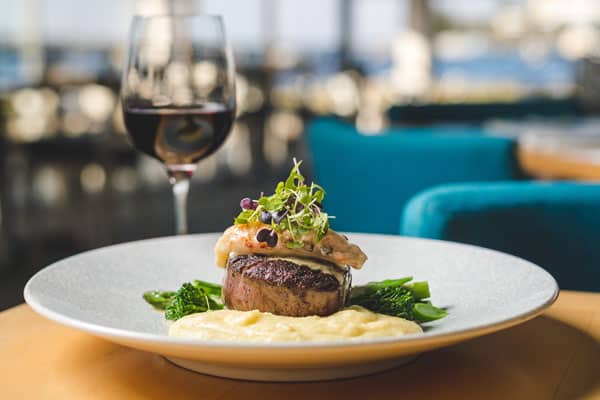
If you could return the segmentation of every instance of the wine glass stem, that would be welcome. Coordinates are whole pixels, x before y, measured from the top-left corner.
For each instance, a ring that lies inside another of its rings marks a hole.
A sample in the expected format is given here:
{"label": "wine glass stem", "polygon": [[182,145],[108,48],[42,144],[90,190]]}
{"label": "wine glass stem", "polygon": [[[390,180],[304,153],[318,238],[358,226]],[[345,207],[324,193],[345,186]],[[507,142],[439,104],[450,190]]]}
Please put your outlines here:
{"label": "wine glass stem", "polygon": [[187,200],[189,188],[189,177],[182,173],[170,172],[169,180],[171,184],[174,197],[174,210],[176,234],[180,235],[188,233],[187,222]]}

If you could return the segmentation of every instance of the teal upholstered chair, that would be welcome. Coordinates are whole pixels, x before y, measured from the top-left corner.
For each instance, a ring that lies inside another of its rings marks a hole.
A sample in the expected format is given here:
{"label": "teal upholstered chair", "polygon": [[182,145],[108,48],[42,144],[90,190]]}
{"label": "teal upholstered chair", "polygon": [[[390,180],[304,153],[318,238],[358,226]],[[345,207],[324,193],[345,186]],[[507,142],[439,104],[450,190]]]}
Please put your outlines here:
{"label": "teal upholstered chair", "polygon": [[405,208],[400,233],[405,235],[462,242],[487,247],[520,256],[544,267],[556,278],[561,288],[570,289],[600,291],[600,185],[573,183],[507,182],[488,183],[448,184],[429,189],[412,198]]}
{"label": "teal upholstered chair", "polygon": [[313,121],[308,128],[308,136],[314,164],[315,180],[327,189],[325,204],[327,211],[336,217],[332,222],[333,229],[362,232],[397,233],[399,218],[405,202],[415,194],[434,185],[450,182],[510,180],[520,176],[514,156],[514,144],[511,139],[485,136],[481,130],[473,128],[454,129],[444,128],[394,128],[382,135],[368,136],[358,133],[352,125],[333,119],[324,118]]}

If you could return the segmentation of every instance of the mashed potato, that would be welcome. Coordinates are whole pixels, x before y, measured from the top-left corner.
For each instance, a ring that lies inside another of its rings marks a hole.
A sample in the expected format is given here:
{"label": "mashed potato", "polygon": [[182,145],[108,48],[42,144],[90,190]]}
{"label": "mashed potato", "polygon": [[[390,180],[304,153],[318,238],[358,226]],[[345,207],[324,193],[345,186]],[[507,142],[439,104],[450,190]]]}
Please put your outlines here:
{"label": "mashed potato", "polygon": [[169,335],[175,337],[193,338],[204,340],[228,340],[244,342],[294,342],[336,340],[347,340],[371,338],[396,337],[414,333],[421,333],[422,329],[418,324],[401,318],[377,314],[358,306],[352,306],[325,317],[314,316],[302,317],[292,317],[276,315],[255,310],[251,311],[221,310],[189,315],[178,320],[171,325]]}

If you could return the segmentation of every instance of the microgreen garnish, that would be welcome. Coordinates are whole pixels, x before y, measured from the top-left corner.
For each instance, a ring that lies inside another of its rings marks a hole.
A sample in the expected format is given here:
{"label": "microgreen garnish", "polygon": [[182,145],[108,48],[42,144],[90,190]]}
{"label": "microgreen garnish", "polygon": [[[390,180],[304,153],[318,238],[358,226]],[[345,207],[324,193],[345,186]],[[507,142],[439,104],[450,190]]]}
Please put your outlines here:
{"label": "microgreen garnish", "polygon": [[[273,232],[280,233],[286,231],[290,233],[291,239],[284,244],[289,248],[294,249],[304,247],[303,236],[311,232],[315,234],[316,240],[320,241],[326,234],[329,228],[329,215],[322,211],[322,204],[325,194],[324,188],[314,183],[307,184],[299,169],[302,161],[297,162],[294,158],[294,165],[287,179],[277,184],[274,195],[266,196],[262,195],[256,202],[249,199],[243,199],[241,203],[242,211],[234,220],[234,224],[244,224],[258,222],[270,225]],[[277,240],[276,234],[275,238],[266,243],[273,248]]]}

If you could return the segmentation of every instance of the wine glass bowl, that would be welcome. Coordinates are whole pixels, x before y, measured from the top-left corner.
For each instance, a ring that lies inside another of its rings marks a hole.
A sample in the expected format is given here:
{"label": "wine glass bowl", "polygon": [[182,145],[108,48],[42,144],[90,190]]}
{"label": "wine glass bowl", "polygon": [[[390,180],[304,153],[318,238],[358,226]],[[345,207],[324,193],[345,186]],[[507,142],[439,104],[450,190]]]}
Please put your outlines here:
{"label": "wine glass bowl", "polygon": [[140,151],[161,161],[166,167],[175,197],[176,233],[188,233],[185,209],[189,181],[199,161],[213,153],[222,145],[230,131],[235,115],[235,76],[233,60],[230,47],[227,42],[223,22],[219,16],[201,15],[155,15],[134,17],[131,27],[128,55],[123,73],[121,99],[125,124],[133,145]]}

